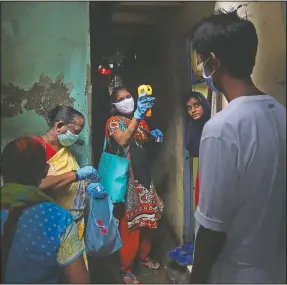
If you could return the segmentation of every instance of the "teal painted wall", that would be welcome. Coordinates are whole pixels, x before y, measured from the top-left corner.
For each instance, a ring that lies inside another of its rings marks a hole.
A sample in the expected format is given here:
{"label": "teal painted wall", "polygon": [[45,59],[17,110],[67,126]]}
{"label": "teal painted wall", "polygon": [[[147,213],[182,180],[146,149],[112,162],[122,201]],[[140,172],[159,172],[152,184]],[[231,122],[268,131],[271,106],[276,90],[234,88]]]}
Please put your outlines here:
{"label": "teal painted wall", "polygon": [[90,162],[91,157],[89,108],[91,100],[90,75],[90,51],[89,28],[89,2],[1,2],[1,9],[1,91],[1,106],[2,110],[1,127],[1,146],[5,146],[10,140],[23,135],[42,135],[49,129],[45,117],[49,109],[59,104],[69,104],[84,114],[86,119],[86,125],[81,135],[84,145],[76,145],[73,150],[81,166]]}

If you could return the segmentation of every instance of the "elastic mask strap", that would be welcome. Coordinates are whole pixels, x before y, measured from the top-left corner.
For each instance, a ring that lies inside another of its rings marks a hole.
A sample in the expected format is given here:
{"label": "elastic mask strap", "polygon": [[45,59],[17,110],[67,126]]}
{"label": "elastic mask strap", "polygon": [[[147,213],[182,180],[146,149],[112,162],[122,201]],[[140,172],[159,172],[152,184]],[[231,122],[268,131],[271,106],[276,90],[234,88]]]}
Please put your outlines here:
{"label": "elastic mask strap", "polygon": [[[219,63],[216,69],[212,71],[212,73],[207,77],[211,77],[218,69],[220,65],[220,61],[218,61]],[[208,61],[211,57],[208,57],[208,58],[203,65],[203,70],[206,65]],[[206,73],[205,74],[206,76]]]}

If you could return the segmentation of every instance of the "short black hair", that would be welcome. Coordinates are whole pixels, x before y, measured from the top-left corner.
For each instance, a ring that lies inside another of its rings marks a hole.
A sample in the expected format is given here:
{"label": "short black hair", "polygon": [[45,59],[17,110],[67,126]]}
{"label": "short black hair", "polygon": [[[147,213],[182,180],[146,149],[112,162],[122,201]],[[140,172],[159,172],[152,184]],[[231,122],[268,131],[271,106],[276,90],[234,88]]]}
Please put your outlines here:
{"label": "short black hair", "polygon": [[236,10],[229,12],[222,10],[218,10],[212,15],[202,20],[194,29],[192,45],[196,52],[202,56],[204,60],[210,57],[211,51],[219,59],[221,63],[233,77],[240,79],[248,79],[252,73],[255,64],[256,52],[257,54],[258,39],[255,27],[251,21],[239,17]]}
{"label": "short black hair", "polygon": [[4,149],[1,155],[1,173],[5,184],[6,183],[16,183],[25,185],[38,186],[37,184],[44,178],[46,165],[46,152],[42,144],[34,139],[27,137],[20,137],[8,143]]}
{"label": "short black hair", "polygon": [[50,125],[53,126],[57,122],[62,121],[65,123],[63,124],[68,124],[72,122],[75,116],[79,116],[83,118],[84,120],[84,117],[82,113],[73,108],[69,106],[64,105],[60,105],[50,110],[48,114],[48,117]]}

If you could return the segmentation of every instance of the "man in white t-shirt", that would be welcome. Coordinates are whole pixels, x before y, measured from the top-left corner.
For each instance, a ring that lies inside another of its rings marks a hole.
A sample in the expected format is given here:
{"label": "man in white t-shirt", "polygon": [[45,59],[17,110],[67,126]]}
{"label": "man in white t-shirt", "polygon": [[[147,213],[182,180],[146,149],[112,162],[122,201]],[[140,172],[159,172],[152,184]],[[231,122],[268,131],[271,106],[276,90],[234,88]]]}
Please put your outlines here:
{"label": "man in white t-shirt", "polygon": [[204,20],[195,28],[193,46],[204,62],[203,76],[211,89],[216,92],[222,92],[230,104],[210,119],[204,127],[200,147],[199,162],[200,184],[199,205],[195,214],[197,229],[193,269],[190,278],[190,283],[286,283],[286,108],[272,97],[257,89],[250,78],[255,62],[258,40],[254,25],[249,21],[238,17],[236,12],[230,13],[217,12]]}

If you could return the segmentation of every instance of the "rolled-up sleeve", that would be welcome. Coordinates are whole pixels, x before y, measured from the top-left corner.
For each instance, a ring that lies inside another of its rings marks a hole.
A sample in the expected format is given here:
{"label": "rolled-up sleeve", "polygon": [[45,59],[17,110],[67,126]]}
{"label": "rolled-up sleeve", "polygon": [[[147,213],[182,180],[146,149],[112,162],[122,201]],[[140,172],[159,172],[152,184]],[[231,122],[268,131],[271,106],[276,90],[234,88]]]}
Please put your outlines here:
{"label": "rolled-up sleeve", "polygon": [[200,148],[199,161],[200,187],[199,204],[195,214],[195,218],[199,224],[206,228],[216,231],[225,232],[228,228],[232,212],[236,206],[237,195],[236,190],[236,186],[238,179],[238,175],[236,166],[237,160],[238,149],[235,143],[229,142],[221,138],[215,137],[206,137],[201,140]]}

